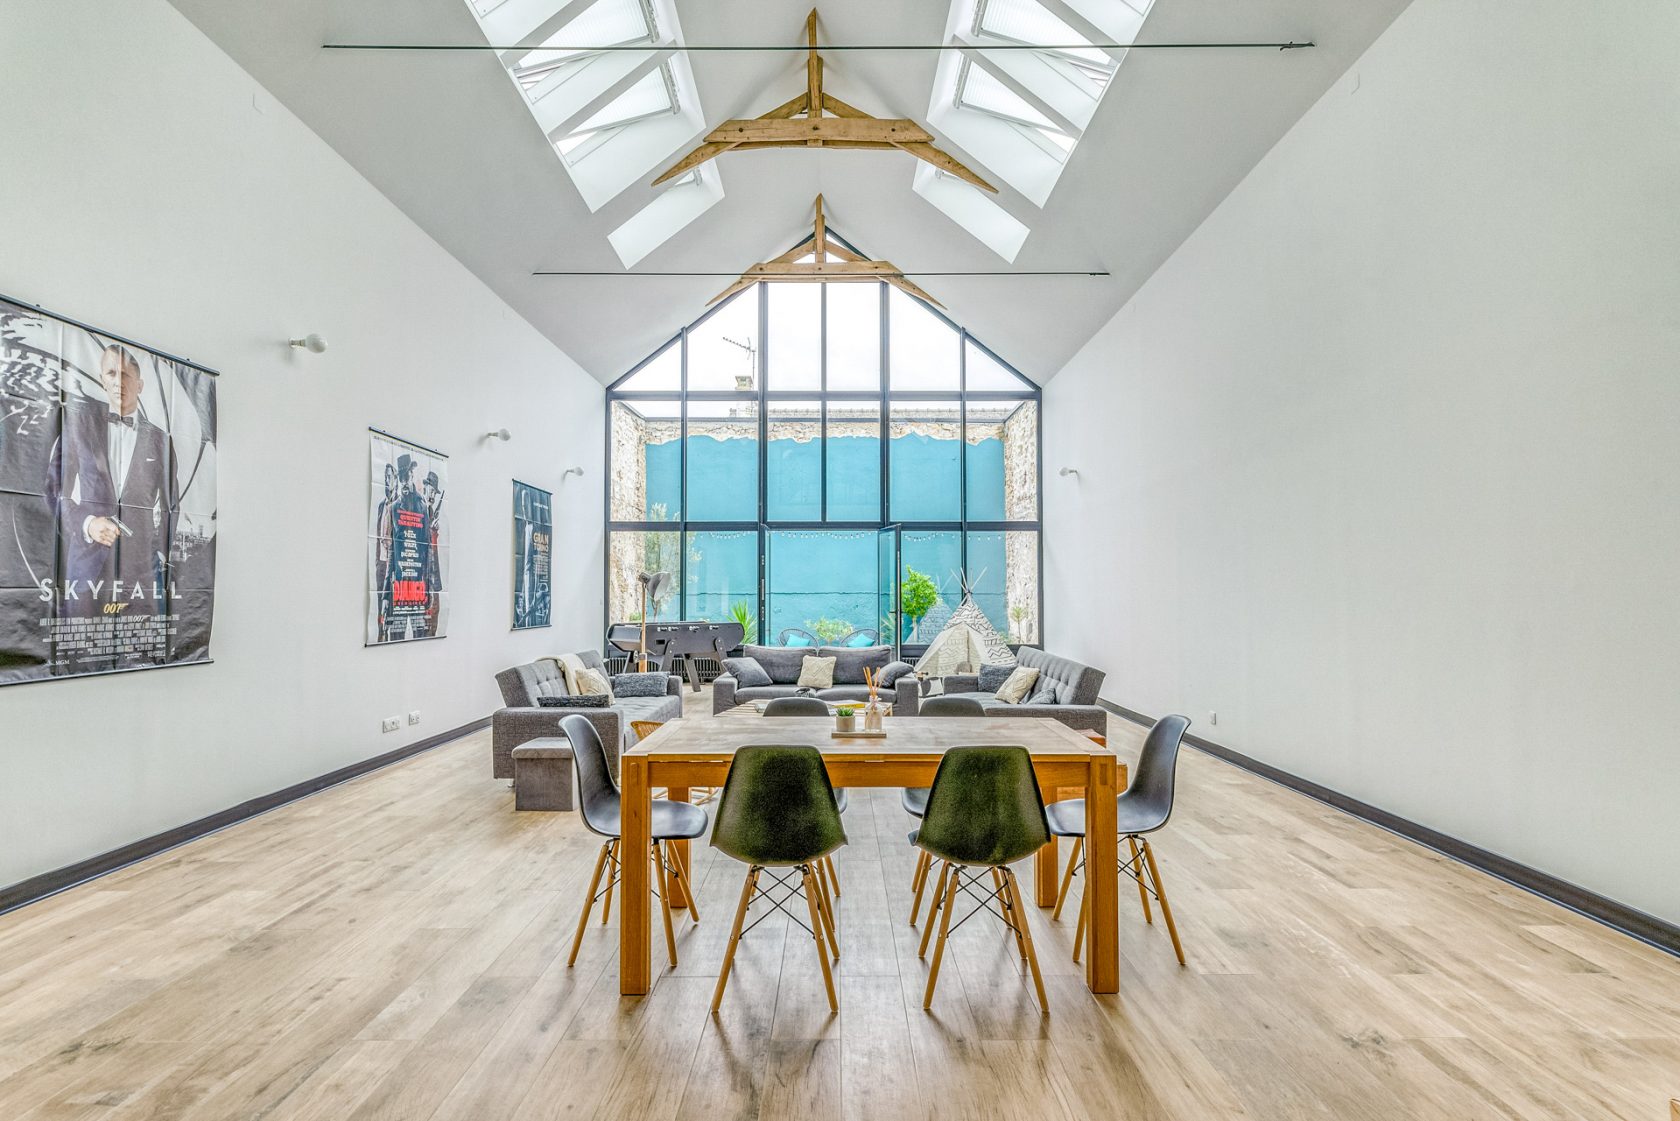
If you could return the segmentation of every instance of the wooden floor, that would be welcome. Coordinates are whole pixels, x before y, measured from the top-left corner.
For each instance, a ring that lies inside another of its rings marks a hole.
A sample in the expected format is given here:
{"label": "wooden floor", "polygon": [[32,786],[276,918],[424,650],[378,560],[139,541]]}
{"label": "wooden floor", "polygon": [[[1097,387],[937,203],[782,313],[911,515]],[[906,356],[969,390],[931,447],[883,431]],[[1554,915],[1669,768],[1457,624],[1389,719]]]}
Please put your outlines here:
{"label": "wooden floor", "polygon": [[1680,1081],[1680,961],[1193,751],[1182,760],[1180,810],[1157,846],[1191,964],[1177,968],[1164,929],[1145,926],[1132,892],[1122,894],[1122,994],[1093,998],[1069,958],[1073,923],[1033,914],[1053,1015],[1041,1019],[1002,926],[979,918],[954,935],[932,1014],[920,1009],[925,974],[907,918],[912,862],[905,817],[890,791],[855,791],[846,822],[852,844],[840,854],[840,1015],[829,1017],[810,941],[772,917],[745,938],[719,1020],[706,1012],[744,869],[697,845],[694,866],[704,922],[678,922],[681,965],[642,999],[617,996],[616,931],[592,924],[575,969],[565,959],[596,845],[571,814],[514,813],[508,784],[492,779],[485,732],[0,918],[0,1119],[205,1119],[455,1121],[562,1118],[929,1118],[1278,1119],[1665,1118]]}

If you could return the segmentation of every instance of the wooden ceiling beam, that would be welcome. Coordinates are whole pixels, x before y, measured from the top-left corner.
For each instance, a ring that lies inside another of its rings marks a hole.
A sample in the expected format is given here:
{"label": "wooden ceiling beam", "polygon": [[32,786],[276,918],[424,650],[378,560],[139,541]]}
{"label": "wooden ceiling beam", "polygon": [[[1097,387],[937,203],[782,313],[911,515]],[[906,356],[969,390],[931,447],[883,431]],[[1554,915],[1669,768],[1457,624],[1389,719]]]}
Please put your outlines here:
{"label": "wooden ceiling beam", "polygon": [[731,119],[710,131],[704,141],[651,181],[657,186],[729,151],[746,151],[785,147],[848,148],[872,150],[893,149],[903,151],[990,193],[997,193],[997,188],[953,157],[935,146],[931,133],[910,118],[877,118],[825,93],[823,86],[824,63],[817,49],[816,10],[810,10],[805,25],[807,52],[806,91],[764,114],[750,119]]}
{"label": "wooden ceiling beam", "polygon": [[[813,238],[768,261],[750,267],[726,289],[708,301],[708,305],[716,304],[759,282],[798,283],[840,283],[885,282],[936,307],[944,306],[904,276],[903,271],[890,262],[867,259],[828,237],[824,197],[818,194],[814,206]],[[801,260],[807,256],[814,257],[809,261]]]}

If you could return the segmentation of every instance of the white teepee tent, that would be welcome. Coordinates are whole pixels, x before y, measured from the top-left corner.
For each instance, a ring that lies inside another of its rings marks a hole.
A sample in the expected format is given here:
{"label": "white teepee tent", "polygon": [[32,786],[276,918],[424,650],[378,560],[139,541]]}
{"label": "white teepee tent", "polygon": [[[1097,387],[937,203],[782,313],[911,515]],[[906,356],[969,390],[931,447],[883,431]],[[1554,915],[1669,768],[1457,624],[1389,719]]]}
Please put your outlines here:
{"label": "white teepee tent", "polygon": [[1001,665],[1015,664],[1016,658],[984,612],[973,601],[971,584],[964,579],[962,601],[916,665],[916,671],[936,677],[961,672],[976,672],[982,664]]}

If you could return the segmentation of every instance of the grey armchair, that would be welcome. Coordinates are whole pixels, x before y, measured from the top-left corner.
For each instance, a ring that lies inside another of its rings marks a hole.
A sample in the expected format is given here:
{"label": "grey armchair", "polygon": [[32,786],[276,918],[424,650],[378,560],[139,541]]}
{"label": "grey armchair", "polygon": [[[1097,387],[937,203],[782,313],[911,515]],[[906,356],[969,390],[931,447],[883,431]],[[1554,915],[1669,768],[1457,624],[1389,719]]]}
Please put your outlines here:
{"label": "grey armchair", "polygon": [[[567,695],[563,675],[556,659],[546,658],[498,672],[496,678],[506,706],[492,716],[492,752],[493,778],[513,778],[512,749],[532,739],[561,736],[560,720],[569,715],[581,715],[595,727],[615,771],[620,751],[636,742],[630,722],[644,720],[661,722],[682,717],[682,678],[667,674],[664,694],[656,697],[623,697],[604,708],[541,707],[538,697]],[[599,652],[583,651],[576,656],[615,683],[630,675],[608,675]]]}

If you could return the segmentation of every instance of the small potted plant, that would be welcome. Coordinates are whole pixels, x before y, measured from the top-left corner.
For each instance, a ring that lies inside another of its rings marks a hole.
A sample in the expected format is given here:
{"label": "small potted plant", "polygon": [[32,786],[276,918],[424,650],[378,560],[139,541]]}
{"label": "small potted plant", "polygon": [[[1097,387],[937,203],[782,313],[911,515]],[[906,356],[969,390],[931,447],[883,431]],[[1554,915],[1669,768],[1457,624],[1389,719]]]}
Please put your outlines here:
{"label": "small potted plant", "polygon": [[839,706],[835,709],[836,725],[836,731],[844,733],[855,731],[855,708],[851,706]]}

